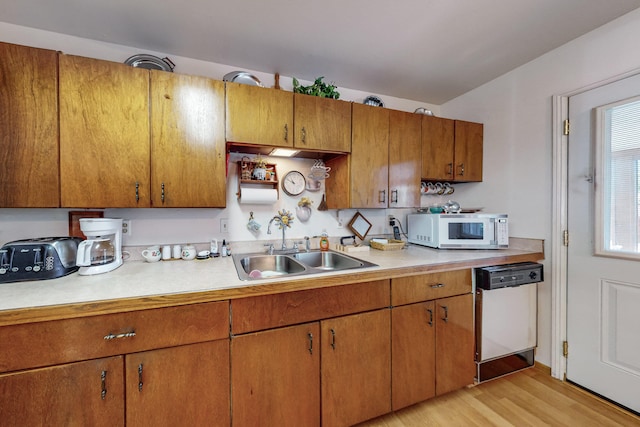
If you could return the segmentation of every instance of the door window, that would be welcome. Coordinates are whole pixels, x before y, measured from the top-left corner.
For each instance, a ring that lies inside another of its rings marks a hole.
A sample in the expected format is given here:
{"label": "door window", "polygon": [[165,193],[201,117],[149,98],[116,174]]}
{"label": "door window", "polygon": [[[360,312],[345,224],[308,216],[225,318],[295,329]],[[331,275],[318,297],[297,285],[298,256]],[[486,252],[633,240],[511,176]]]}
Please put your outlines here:
{"label": "door window", "polygon": [[596,108],[596,177],[601,177],[596,183],[595,189],[596,211],[596,240],[595,251],[597,255],[640,259],[640,96]]}

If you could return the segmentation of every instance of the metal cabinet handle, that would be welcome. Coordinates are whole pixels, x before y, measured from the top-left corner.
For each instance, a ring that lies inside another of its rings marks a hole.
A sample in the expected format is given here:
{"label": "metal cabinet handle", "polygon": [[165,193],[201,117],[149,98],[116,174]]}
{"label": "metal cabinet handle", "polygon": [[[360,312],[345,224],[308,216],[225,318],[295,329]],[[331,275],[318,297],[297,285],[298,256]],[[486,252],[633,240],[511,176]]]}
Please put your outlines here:
{"label": "metal cabinet handle", "polygon": [[379,193],[379,203],[385,203],[386,201],[386,190],[380,190]]}
{"label": "metal cabinet handle", "polygon": [[162,183],[161,184],[161,200],[163,204],[165,200],[165,186],[164,182]]}
{"label": "metal cabinet handle", "polygon": [[460,168],[460,172],[459,174],[460,176],[464,176],[465,169],[464,164],[465,163],[461,163],[458,167]]}
{"label": "metal cabinet handle", "polygon": [[115,334],[109,333],[108,335],[104,336],[104,340],[109,340],[125,338],[133,337],[137,336],[135,331],[130,331],[132,332],[128,332],[119,334]]}
{"label": "metal cabinet handle", "polygon": [[453,163],[448,163],[447,166],[448,166],[448,170],[447,174],[450,176],[453,176]]}
{"label": "metal cabinet handle", "polygon": [[335,350],[336,346],[335,331],[334,329],[330,329],[330,332],[332,336],[331,339],[331,344],[330,342],[331,347]]}
{"label": "metal cabinet handle", "polygon": [[284,124],[284,141],[288,141],[288,124]]}
{"label": "metal cabinet handle", "polygon": [[438,284],[431,285],[431,288],[441,288],[445,286],[446,285],[442,283],[438,283]]}
{"label": "metal cabinet handle", "polygon": [[429,315],[429,320],[428,322],[429,326],[433,327],[433,310],[428,308],[426,310]]}
{"label": "metal cabinet handle", "polygon": [[313,335],[312,333],[308,333],[309,346],[308,351],[309,349],[310,354],[313,354]]}
{"label": "metal cabinet handle", "polygon": [[391,191],[391,203],[398,203],[398,190],[396,189]]}
{"label": "metal cabinet handle", "polygon": [[107,370],[103,370],[101,373],[101,399],[104,400],[105,400],[107,392],[106,383]]}
{"label": "metal cabinet handle", "polygon": [[448,307],[446,306],[441,306],[441,307],[444,311],[444,317],[441,319],[445,322],[448,322]]}
{"label": "metal cabinet handle", "polygon": [[135,194],[136,202],[140,201],[139,200],[139,182],[136,181],[135,186]]}
{"label": "metal cabinet handle", "polygon": [[303,144],[306,144],[306,131],[305,127],[302,127],[301,132],[301,140]]}
{"label": "metal cabinet handle", "polygon": [[141,392],[143,388],[143,381],[142,377],[143,371],[143,365],[141,362],[138,367],[138,381],[139,379],[138,388],[139,392]]}

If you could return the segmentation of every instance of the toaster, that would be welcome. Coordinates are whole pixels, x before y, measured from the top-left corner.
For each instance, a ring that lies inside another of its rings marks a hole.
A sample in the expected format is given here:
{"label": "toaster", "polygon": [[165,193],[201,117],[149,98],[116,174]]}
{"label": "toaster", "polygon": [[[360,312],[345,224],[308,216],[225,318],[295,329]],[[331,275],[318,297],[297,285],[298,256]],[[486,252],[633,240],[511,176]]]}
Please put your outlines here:
{"label": "toaster", "polygon": [[50,279],[61,277],[75,272],[79,269],[76,265],[77,248],[82,239],[74,237],[42,237],[44,238],[26,239],[9,242],[0,248],[0,283]]}

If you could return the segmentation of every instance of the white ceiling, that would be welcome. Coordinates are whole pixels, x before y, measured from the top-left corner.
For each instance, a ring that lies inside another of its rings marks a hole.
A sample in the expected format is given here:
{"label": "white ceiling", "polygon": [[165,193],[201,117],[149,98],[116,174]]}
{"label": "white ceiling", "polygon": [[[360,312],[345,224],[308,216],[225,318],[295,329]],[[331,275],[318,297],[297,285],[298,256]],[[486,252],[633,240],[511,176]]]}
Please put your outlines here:
{"label": "white ceiling", "polygon": [[640,6],[640,0],[264,0],[54,0],[0,0],[0,21],[138,48],[141,53],[152,51],[224,64],[244,69],[280,74],[311,81],[320,76],[342,87],[440,105]]}

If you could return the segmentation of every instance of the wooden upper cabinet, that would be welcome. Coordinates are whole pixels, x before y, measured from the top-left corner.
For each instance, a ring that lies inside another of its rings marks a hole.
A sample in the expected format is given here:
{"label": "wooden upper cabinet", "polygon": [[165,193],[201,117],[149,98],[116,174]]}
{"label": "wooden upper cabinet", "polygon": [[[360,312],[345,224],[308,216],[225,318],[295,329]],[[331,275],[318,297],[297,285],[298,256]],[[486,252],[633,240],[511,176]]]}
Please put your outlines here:
{"label": "wooden upper cabinet", "polygon": [[422,121],[422,178],[426,180],[462,182],[482,182],[483,146],[483,124],[449,119],[430,116],[423,116]]}
{"label": "wooden upper cabinet", "polygon": [[0,176],[0,208],[39,207],[59,207],[58,107],[57,84],[57,52],[4,43],[0,43],[0,124],[0,162],[2,169]]}
{"label": "wooden upper cabinet", "polygon": [[422,145],[421,136],[421,116],[417,114],[390,110],[389,115],[389,187],[388,207],[407,208],[420,206],[421,150]]}
{"label": "wooden upper cabinet", "polygon": [[287,91],[270,89],[236,83],[226,82],[226,140],[230,142],[285,147],[293,147],[293,93]]}
{"label": "wooden upper cabinet", "polygon": [[388,192],[389,134],[389,109],[352,103],[352,143],[350,173],[351,203],[351,208],[386,208],[389,196]]}
{"label": "wooden upper cabinet", "polygon": [[226,203],[224,96],[224,83],[211,79],[151,70],[151,121],[152,125],[151,150],[151,203],[153,207],[224,207]]}
{"label": "wooden upper cabinet", "polygon": [[59,60],[61,203],[63,207],[91,208],[108,207],[150,207],[150,193],[149,88],[149,71],[119,63],[61,54]]}
{"label": "wooden upper cabinet", "polygon": [[482,168],[483,162],[483,124],[457,120],[455,122],[455,147],[454,160],[455,158],[454,180],[460,182],[478,182],[482,181],[483,172]]}
{"label": "wooden upper cabinet", "polygon": [[294,147],[307,150],[337,152],[351,152],[351,103],[343,101],[295,93],[294,98],[294,116],[295,134]]}
{"label": "wooden upper cabinet", "polygon": [[453,176],[454,167],[453,163],[454,151],[454,120],[430,116],[422,116],[422,179],[448,181],[453,180]]}

